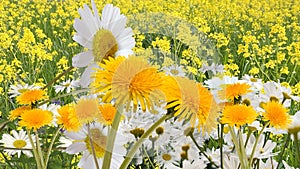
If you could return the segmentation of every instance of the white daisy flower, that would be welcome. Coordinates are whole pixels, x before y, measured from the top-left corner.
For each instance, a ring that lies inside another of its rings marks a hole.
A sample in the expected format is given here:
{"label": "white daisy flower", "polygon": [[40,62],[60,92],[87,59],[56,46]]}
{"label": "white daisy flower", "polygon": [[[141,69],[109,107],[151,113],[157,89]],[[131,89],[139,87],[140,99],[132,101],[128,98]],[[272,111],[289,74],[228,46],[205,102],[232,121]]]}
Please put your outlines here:
{"label": "white daisy flower", "polygon": [[276,168],[278,164],[278,162],[274,160],[272,159],[274,158],[269,158],[265,161],[267,162],[265,162],[262,160],[259,161],[259,167],[257,168],[262,169],[269,169]]}
{"label": "white daisy flower", "polygon": [[225,153],[223,160],[224,158],[224,163],[223,165],[224,169],[238,169],[240,167],[240,163],[239,158],[234,155],[226,155]]}
{"label": "white daisy flower", "polygon": [[183,168],[181,169],[205,169],[207,166],[202,159],[196,159],[191,163],[190,161],[184,160],[183,163]]}
{"label": "white daisy flower", "polygon": [[37,89],[41,88],[38,86],[25,84],[25,85],[18,84],[16,85],[11,85],[9,90],[8,93],[10,94],[10,98],[13,98],[20,95],[22,93],[28,90]]}
{"label": "white daisy flower", "polygon": [[79,81],[75,80],[72,80],[72,81],[69,79],[65,81],[58,85],[55,85],[54,88],[55,88],[55,92],[57,93],[61,92],[66,91],[66,93],[70,93],[70,91],[77,87],[79,87]]}
{"label": "white daisy flower", "polygon": [[[65,136],[75,141],[68,148],[67,146],[66,152],[70,154],[76,154],[80,152],[84,153],[83,154],[78,164],[78,167],[86,169],[96,169],[96,167],[92,153],[92,150],[90,142],[90,138],[88,135],[88,128],[85,124],[85,126],[83,126],[81,130],[77,132],[64,132]],[[103,161],[104,157],[107,139],[107,135],[108,133],[107,128],[105,128],[99,123],[94,123],[90,124],[90,131],[93,142],[94,149],[97,159],[99,166],[102,166]],[[124,142],[121,135],[117,133],[113,151],[112,155],[112,159],[111,168],[119,168],[123,160],[123,156],[127,155],[126,154],[126,150],[123,146]]]}
{"label": "white daisy flower", "polygon": [[[4,149],[4,151],[8,153],[8,155],[12,155],[11,156],[17,153],[18,154],[18,158],[20,158],[22,151],[26,156],[31,157],[32,157],[32,154],[30,150],[19,150],[22,149],[32,149],[32,147],[28,136],[25,131],[21,130],[18,132],[14,130],[12,130],[12,135],[7,134],[3,134],[2,138],[0,141],[0,143],[3,143],[5,148]],[[6,148],[17,148],[15,149],[5,149]]]}
{"label": "white daisy flower", "polygon": [[179,76],[184,77],[185,75],[185,74],[184,70],[182,66],[175,65],[171,65],[171,66],[163,68],[163,69],[167,75],[175,76]]}
{"label": "white daisy flower", "polygon": [[[261,135],[261,136],[258,141],[254,151],[254,156],[252,157],[259,159],[264,159],[269,158],[277,154],[278,153],[273,153],[273,149],[276,147],[276,143],[269,140],[265,143],[264,135]],[[247,144],[246,149],[246,153],[249,158],[251,154],[255,143],[256,139],[254,135],[250,135],[250,137]],[[246,140],[246,134],[243,134],[243,140]]]}
{"label": "white daisy flower", "polygon": [[86,87],[90,84],[91,80],[90,76],[92,72],[95,72],[94,68],[99,66],[97,66],[96,62],[100,62],[104,59],[121,55],[126,56],[133,54],[132,48],[135,46],[135,41],[133,37],[132,38],[133,33],[131,28],[126,28],[126,17],[120,14],[120,8],[114,7],[111,3],[105,6],[102,12],[101,21],[95,4],[93,0],[91,1],[93,13],[85,3],[83,10],[82,8],[79,9],[79,13],[82,19],[75,18],[74,27],[77,32],[74,36],[73,39],[84,47],[88,49],[87,51],[80,53],[73,57],[72,62],[73,67],[87,67],[82,75],[80,82],[82,87]]}

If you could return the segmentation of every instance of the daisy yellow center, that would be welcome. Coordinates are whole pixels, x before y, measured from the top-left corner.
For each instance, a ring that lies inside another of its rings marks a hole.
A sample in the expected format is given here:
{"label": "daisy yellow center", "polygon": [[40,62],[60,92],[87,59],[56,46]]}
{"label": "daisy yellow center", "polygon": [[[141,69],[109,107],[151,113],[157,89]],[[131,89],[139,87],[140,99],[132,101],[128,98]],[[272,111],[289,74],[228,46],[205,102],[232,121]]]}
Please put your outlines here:
{"label": "daisy yellow center", "polygon": [[23,140],[16,140],[13,142],[13,146],[16,148],[22,148],[26,146],[26,142]]}
{"label": "daisy yellow center", "polygon": [[162,159],[166,161],[170,161],[172,159],[171,155],[167,154],[163,154],[162,157]]}
{"label": "daisy yellow center", "polygon": [[171,69],[170,71],[172,75],[178,75],[179,73],[179,71],[175,69]]}
{"label": "daisy yellow center", "polygon": [[109,57],[113,57],[114,55],[118,50],[118,45],[116,40],[111,31],[103,29],[100,29],[95,35],[93,41],[93,53],[95,57],[95,61],[97,62],[101,62],[103,59],[107,59]]}
{"label": "daisy yellow center", "polygon": [[[95,154],[97,158],[102,158],[104,157],[107,138],[99,129],[91,129],[90,134],[91,132],[91,137]],[[88,138],[87,136],[85,140],[86,146],[91,155],[93,152],[92,147],[90,143],[91,143],[89,136]]]}
{"label": "daisy yellow center", "polygon": [[29,90],[27,89],[19,89],[18,91],[19,93],[23,93]]}

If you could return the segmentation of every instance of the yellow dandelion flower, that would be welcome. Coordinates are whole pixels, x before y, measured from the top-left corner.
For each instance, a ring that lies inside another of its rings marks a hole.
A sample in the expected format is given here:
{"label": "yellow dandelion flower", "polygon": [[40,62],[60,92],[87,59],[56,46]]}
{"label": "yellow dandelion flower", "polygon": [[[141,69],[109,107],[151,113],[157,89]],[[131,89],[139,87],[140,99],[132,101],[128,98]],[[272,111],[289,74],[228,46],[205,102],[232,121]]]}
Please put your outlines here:
{"label": "yellow dandelion flower", "polygon": [[112,125],[113,120],[117,111],[115,107],[111,104],[104,104],[99,106],[100,114],[99,118],[98,119],[99,122],[105,125]]}
{"label": "yellow dandelion flower", "polygon": [[58,122],[56,123],[61,124],[62,124],[67,131],[78,131],[80,129],[81,125],[77,116],[76,115],[74,105],[65,105],[57,110],[60,116],[57,117]]}
{"label": "yellow dandelion flower", "polygon": [[21,106],[23,107],[19,107],[11,111],[10,110],[9,119],[10,120],[12,121],[21,116],[22,113],[26,111],[32,109],[28,106]]}
{"label": "yellow dandelion flower", "polygon": [[238,98],[242,95],[246,94],[247,93],[252,91],[250,90],[249,90],[251,86],[247,84],[243,83],[236,83],[234,84],[229,84],[225,86],[223,90],[219,91],[219,93],[218,94],[221,99],[225,99],[228,100],[233,101]]}
{"label": "yellow dandelion flower", "polygon": [[40,89],[35,89],[31,90],[28,90],[24,92],[16,98],[17,102],[21,104],[32,104],[38,101],[42,100],[46,98],[46,92]]}
{"label": "yellow dandelion flower", "polygon": [[165,81],[165,84],[162,89],[166,96],[168,104],[166,108],[174,108],[175,116],[179,116],[179,119],[189,119],[193,128],[196,124],[196,120],[198,124],[198,130],[201,126],[205,130],[210,131],[211,129],[216,127],[216,119],[218,115],[217,112],[217,106],[211,93],[205,88],[200,84],[186,78],[182,77],[174,77],[168,76]]}
{"label": "yellow dandelion flower", "polygon": [[23,127],[23,126],[29,129],[34,128],[32,129],[36,130],[43,126],[47,125],[51,123],[53,119],[53,116],[51,112],[46,110],[38,109],[31,109],[33,110],[28,110],[22,113],[20,117],[22,119],[19,121],[19,125]]}
{"label": "yellow dandelion flower", "polygon": [[98,108],[99,104],[97,98],[81,98],[78,102],[75,107],[75,111],[76,115],[78,118],[81,124],[82,124],[94,121],[94,120],[97,116],[98,113],[99,115],[99,110]]}
{"label": "yellow dandelion flower", "polygon": [[253,108],[254,107],[243,105],[245,104],[237,104],[239,105],[226,106],[223,111],[223,116],[221,120],[222,123],[227,124],[230,126],[234,126],[235,124],[238,128],[239,127],[246,124],[250,124],[256,119],[257,115],[257,114]]}
{"label": "yellow dandelion flower", "polygon": [[154,102],[161,98],[161,92],[158,91],[163,82],[163,73],[158,73],[156,68],[150,66],[147,61],[140,57],[135,57],[131,56],[122,62],[120,60],[111,58],[110,59],[103,68],[105,70],[97,70],[95,74],[94,73],[95,80],[92,84],[92,90],[96,92],[106,92],[102,99],[106,102],[110,102],[112,99],[116,99],[116,105],[125,105],[129,108],[132,101],[135,110],[140,102],[143,111],[146,111],[146,109],[152,110]]}
{"label": "yellow dandelion flower", "polygon": [[274,101],[270,101],[272,102],[267,102],[267,103],[263,105],[263,107],[265,111],[262,115],[264,120],[269,121],[271,125],[275,127],[275,128],[286,129],[288,128],[288,126],[291,122],[291,118],[289,114],[287,109],[283,107],[283,105],[278,102]]}

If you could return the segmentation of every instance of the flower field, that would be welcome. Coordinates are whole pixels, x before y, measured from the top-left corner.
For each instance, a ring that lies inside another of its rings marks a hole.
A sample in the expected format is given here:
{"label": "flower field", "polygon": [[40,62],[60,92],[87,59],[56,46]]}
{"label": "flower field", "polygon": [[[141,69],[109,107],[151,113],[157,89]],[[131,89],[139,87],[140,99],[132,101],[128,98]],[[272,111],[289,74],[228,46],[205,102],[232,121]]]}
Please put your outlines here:
{"label": "flower field", "polygon": [[3,0],[0,5],[0,168],[7,169],[119,169],[262,169],[300,168],[300,11],[300,1],[288,0],[271,1],[267,0],[221,0],[163,0],[151,1],[133,0],[129,1],[121,0],[73,0],[59,1]]}

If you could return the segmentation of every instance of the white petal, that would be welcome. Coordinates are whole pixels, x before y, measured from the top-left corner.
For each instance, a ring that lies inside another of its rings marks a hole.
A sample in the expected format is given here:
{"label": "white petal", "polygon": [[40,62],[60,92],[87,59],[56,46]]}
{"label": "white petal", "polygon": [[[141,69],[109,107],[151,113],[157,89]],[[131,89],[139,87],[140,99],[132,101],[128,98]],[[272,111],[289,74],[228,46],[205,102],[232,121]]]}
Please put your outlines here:
{"label": "white petal", "polygon": [[88,6],[88,5],[85,4],[83,9],[80,8],[78,11],[82,19],[82,22],[83,20],[85,26],[90,33],[90,35],[94,35],[99,28],[99,24],[98,26],[97,24],[94,20],[94,16],[93,16],[92,12]]}
{"label": "white petal", "polygon": [[86,144],[82,142],[76,142],[72,144],[68,147],[67,146],[66,153],[71,154],[75,154],[80,152],[86,150]]}
{"label": "white petal", "polygon": [[133,55],[135,53],[131,50],[126,49],[122,50],[119,50],[118,53],[117,51],[115,55],[118,56],[125,56],[126,57],[130,55]]}
{"label": "white petal", "polygon": [[88,65],[89,63],[93,62],[94,58],[93,54],[91,50],[84,52],[78,54],[72,58],[72,65],[75,67],[84,67]]}
{"label": "white petal", "polygon": [[91,1],[93,11],[94,13],[95,18],[94,18],[97,24],[98,26],[99,24],[99,28],[101,24],[100,19],[96,5],[94,2],[94,0]]}
{"label": "white petal", "polygon": [[124,31],[126,23],[126,18],[124,15],[123,17],[119,17],[119,19],[114,21],[115,22],[111,23],[111,25],[110,29],[114,36],[117,37]]}
{"label": "white petal", "polygon": [[64,134],[66,136],[71,139],[76,140],[84,140],[87,136],[87,132],[85,130],[81,130],[77,132],[69,132],[65,131]]}
{"label": "white petal", "polygon": [[80,85],[84,88],[88,87],[91,82],[92,82],[92,78],[91,77],[92,73],[96,71],[95,68],[98,68],[98,66],[95,62],[94,64],[89,65],[83,73],[80,80]]}
{"label": "white petal", "polygon": [[84,38],[81,36],[77,34],[76,33],[73,37],[73,40],[77,42],[84,47],[89,48],[87,49],[92,49],[92,39],[89,40]]}

